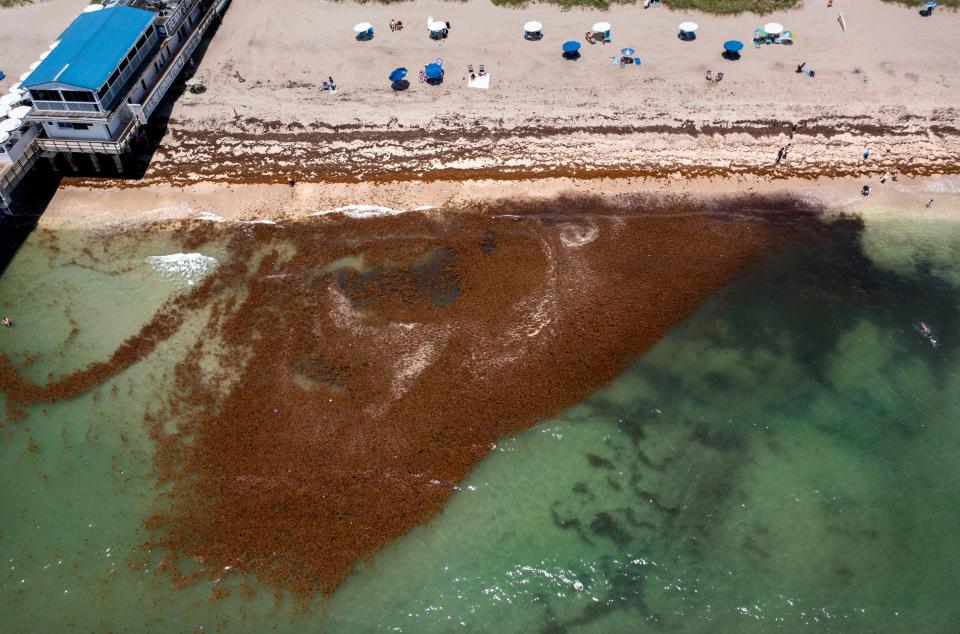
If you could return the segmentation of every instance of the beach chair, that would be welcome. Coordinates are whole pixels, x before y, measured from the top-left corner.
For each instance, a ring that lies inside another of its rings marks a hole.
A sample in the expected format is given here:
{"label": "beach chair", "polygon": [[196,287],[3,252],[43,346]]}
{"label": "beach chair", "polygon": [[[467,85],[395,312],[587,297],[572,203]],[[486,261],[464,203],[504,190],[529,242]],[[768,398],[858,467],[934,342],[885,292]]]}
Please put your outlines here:
{"label": "beach chair", "polygon": [[479,67],[478,71],[480,75],[482,75],[486,73],[485,68],[486,67],[482,64],[480,64]]}
{"label": "beach chair", "polygon": [[604,43],[610,43],[612,42],[612,38],[610,32],[606,32],[603,39]]}
{"label": "beach chair", "polygon": [[474,72],[474,68],[472,64],[468,64],[468,74],[473,74]]}
{"label": "beach chair", "polygon": [[780,38],[780,43],[787,45],[792,45],[794,41],[794,34],[790,31],[784,31]]}
{"label": "beach chair", "polygon": [[639,66],[641,63],[641,59],[638,57],[634,57],[633,59],[633,63],[637,66]]}

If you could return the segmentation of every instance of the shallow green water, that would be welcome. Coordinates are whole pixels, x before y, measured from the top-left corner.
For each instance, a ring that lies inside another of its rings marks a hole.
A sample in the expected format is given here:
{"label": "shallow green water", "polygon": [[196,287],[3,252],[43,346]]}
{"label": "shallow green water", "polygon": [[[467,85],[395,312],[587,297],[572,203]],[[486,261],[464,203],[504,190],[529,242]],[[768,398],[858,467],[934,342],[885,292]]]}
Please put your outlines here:
{"label": "shallow green water", "polygon": [[[960,576],[960,491],[954,481],[960,462],[960,348],[952,339],[960,329],[960,223],[883,221],[867,225],[862,249],[831,246],[780,255],[695,314],[608,386],[574,409],[515,438],[504,439],[455,494],[445,510],[360,568],[333,596],[306,610],[262,587],[252,600],[237,593],[213,602],[211,581],[175,592],[167,580],[128,563],[141,557],[141,523],[151,501],[150,448],[141,420],[145,408],[168,386],[171,360],[191,333],[182,333],[93,395],[31,411],[24,422],[7,426],[0,447],[0,629],[7,631],[212,631],[389,631],[764,632],[769,631],[952,632],[960,613],[956,598]],[[143,258],[176,252],[162,240],[134,249],[113,246],[109,276],[78,252],[86,236],[65,232],[55,255],[33,236],[0,280],[0,309],[17,317],[17,328],[0,332],[0,351],[29,350],[40,355],[26,371],[36,378],[102,358],[152,314],[158,303],[187,284],[181,274],[162,275]],[[935,350],[914,329],[921,319],[932,324],[943,341]],[[221,583],[235,591],[240,580],[228,575]]]}

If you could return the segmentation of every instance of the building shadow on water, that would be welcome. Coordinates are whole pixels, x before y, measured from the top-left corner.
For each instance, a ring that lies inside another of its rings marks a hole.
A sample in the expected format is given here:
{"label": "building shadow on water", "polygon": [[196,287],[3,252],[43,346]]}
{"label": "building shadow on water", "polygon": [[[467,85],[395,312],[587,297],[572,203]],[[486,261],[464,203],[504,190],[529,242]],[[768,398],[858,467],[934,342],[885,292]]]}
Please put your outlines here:
{"label": "building shadow on water", "polygon": [[57,170],[49,160],[41,158],[11,194],[11,215],[0,213],[0,275],[3,274],[22,244],[26,241],[61,185],[70,183],[71,179],[123,180],[133,181],[142,179],[167,131],[173,107],[186,90],[186,82],[193,74],[204,57],[212,39],[218,31],[222,20],[217,18],[209,27],[190,59],[164,97],[123,158],[124,170],[120,173],[111,159],[101,156],[99,161],[101,169],[97,171],[89,157],[75,154],[77,171],[70,170],[61,157],[56,160]]}

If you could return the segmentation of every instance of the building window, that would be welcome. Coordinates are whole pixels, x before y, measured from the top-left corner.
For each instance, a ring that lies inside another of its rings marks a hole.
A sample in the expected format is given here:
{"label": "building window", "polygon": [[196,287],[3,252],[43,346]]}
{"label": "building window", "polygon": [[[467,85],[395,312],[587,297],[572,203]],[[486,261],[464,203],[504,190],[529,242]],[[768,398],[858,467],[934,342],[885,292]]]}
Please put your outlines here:
{"label": "building window", "polygon": [[55,90],[30,90],[31,94],[35,100],[42,101],[63,101],[59,92]]}
{"label": "building window", "polygon": [[91,124],[82,123],[66,122],[58,122],[57,124],[58,128],[63,129],[86,130],[90,128]]}
{"label": "building window", "polygon": [[64,101],[71,102],[96,103],[93,93],[86,91],[75,91],[63,90],[62,93]]}
{"label": "building window", "polygon": [[142,48],[146,43],[147,41],[147,33],[145,32],[140,38],[137,42],[136,47],[138,49]]}

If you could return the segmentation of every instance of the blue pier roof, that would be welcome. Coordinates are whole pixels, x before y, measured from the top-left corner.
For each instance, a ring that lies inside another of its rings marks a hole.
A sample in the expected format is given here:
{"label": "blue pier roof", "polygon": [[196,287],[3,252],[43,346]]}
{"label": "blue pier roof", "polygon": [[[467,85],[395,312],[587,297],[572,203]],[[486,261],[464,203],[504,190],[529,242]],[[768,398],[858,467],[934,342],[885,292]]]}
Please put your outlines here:
{"label": "blue pier roof", "polygon": [[24,88],[55,82],[83,88],[94,91],[100,88],[118,66],[120,62],[152,22],[156,14],[152,12],[125,6],[116,6],[80,14],[59,37],[60,42],[22,84]]}

